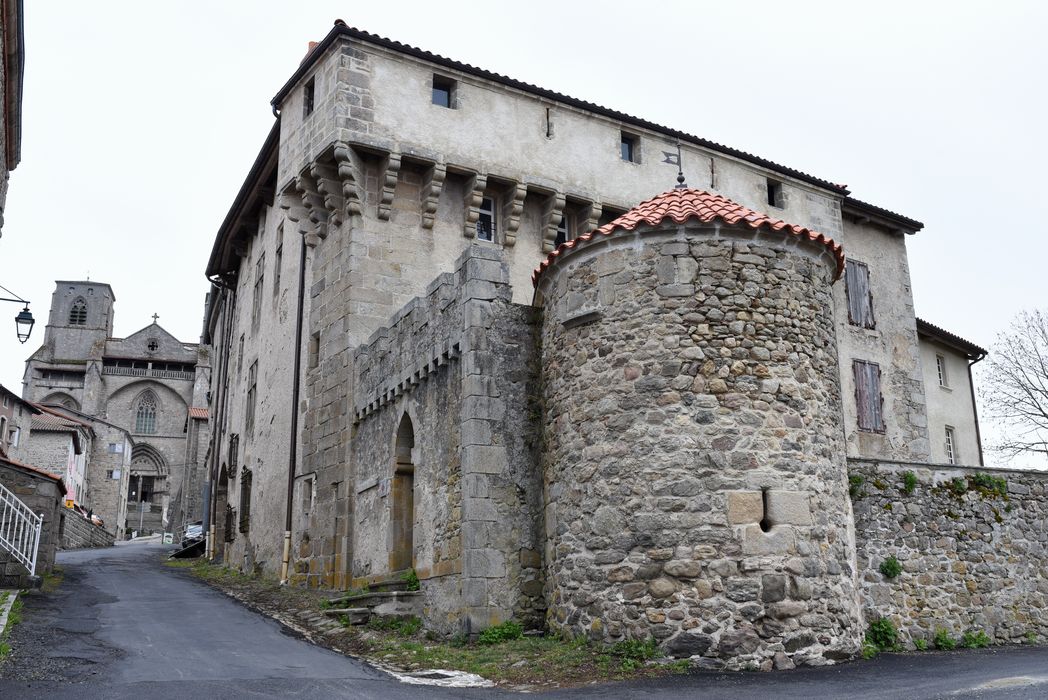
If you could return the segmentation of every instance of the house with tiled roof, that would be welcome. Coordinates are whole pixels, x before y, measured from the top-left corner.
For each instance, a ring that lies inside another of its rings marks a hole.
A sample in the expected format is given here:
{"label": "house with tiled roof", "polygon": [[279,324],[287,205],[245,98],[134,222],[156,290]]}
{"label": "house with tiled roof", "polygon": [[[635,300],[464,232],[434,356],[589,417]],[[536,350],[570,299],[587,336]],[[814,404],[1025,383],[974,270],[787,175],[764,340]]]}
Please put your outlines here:
{"label": "house with tiled roof", "polygon": [[[213,284],[203,332],[216,369],[209,396],[207,556],[295,584],[331,589],[387,587],[414,573],[421,590],[353,604],[404,603],[440,634],[469,633],[510,618],[608,642],[653,637],[677,656],[708,655],[729,666],[806,663],[831,663],[859,651],[866,603],[883,597],[860,554],[880,547],[877,528],[858,529],[848,490],[850,470],[931,468],[945,460],[929,424],[928,371],[914,312],[906,245],[922,223],[854,197],[847,187],[741,150],[336,23],[272,97],[275,121],[215,237],[205,272]],[[978,439],[973,407],[949,417],[958,442]],[[975,451],[964,447],[947,467],[977,465]]]}

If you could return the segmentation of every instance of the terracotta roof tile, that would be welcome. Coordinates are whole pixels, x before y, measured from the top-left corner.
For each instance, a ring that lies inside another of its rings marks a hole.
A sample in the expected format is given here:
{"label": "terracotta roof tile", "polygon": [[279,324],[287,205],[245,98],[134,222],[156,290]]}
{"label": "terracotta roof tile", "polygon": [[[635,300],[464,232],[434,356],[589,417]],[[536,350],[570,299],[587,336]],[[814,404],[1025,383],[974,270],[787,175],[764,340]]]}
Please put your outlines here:
{"label": "terracotta roof tile", "polygon": [[77,431],[79,427],[76,422],[60,417],[50,413],[45,412],[38,415],[33,416],[31,420],[31,430],[55,431],[72,432]]}
{"label": "terracotta roof tile", "polygon": [[209,417],[209,412],[208,408],[192,407],[189,410],[189,417],[195,419],[200,419],[207,420]]}
{"label": "terracotta roof tile", "polygon": [[535,285],[542,273],[560,257],[579,245],[601,236],[609,236],[618,231],[632,231],[643,225],[656,226],[668,219],[680,224],[693,219],[706,223],[720,221],[730,225],[744,225],[750,228],[779,231],[824,245],[836,259],[837,265],[834,281],[842,274],[845,262],[843,248],[829,237],[807,228],[785,222],[747,208],[723,196],[696,189],[675,188],[639,204],[625,214],[598,229],[562,244],[547,257],[534,272],[532,278]]}

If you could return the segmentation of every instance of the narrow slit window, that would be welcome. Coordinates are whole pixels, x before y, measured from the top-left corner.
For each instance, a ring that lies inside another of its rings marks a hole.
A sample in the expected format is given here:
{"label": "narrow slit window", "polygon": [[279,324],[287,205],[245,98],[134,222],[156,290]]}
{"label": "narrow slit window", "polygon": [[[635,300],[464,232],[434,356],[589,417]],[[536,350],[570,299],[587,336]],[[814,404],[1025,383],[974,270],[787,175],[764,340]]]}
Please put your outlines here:
{"label": "narrow slit window", "polygon": [[315,77],[313,77],[304,85],[303,100],[303,116],[307,117],[313,113],[315,106]]}
{"label": "narrow slit window", "polygon": [[623,161],[638,163],[639,162],[638,141],[637,137],[621,131],[620,138],[620,154]]}
{"label": "narrow slit window", "polygon": [[432,83],[432,104],[442,107],[452,109],[454,108],[455,100],[456,81],[442,76],[434,75]]}
{"label": "narrow slit window", "polygon": [[784,208],[784,202],[783,183],[771,178],[767,178],[767,199],[769,205],[778,208]]}
{"label": "narrow slit window", "polygon": [[881,392],[881,372],[878,363],[856,360],[853,363],[853,373],[855,385],[858,426],[860,430],[875,432],[885,432],[885,427],[883,412],[883,398]]}
{"label": "narrow slit window", "polygon": [[938,382],[940,386],[948,388],[949,384],[945,357],[942,355],[936,355],[936,359]]}
{"label": "narrow slit window", "polygon": [[568,241],[568,232],[567,217],[562,215],[557,227],[557,233],[554,245],[556,247]]}
{"label": "narrow slit window", "polygon": [[493,242],[497,233],[497,224],[494,199],[491,197],[483,197],[476,226],[476,236],[478,240]]}
{"label": "narrow slit window", "polygon": [[870,274],[868,266],[864,263],[848,259],[846,263],[845,280],[845,287],[847,298],[849,323],[867,329],[872,329],[876,327],[873,309],[872,293],[870,283]]}

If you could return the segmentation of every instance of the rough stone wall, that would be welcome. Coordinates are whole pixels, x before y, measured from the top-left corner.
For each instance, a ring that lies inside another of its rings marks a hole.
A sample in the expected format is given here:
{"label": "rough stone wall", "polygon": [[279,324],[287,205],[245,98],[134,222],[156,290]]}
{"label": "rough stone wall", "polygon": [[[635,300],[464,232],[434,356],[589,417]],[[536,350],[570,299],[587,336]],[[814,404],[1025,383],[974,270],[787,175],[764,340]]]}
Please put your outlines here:
{"label": "rough stone wall", "polygon": [[61,543],[61,549],[97,548],[113,546],[115,538],[113,534],[106,531],[103,527],[95,525],[75,512],[67,511],[65,516],[64,530]]}
{"label": "rough stone wall", "polygon": [[[982,631],[997,643],[1022,643],[1029,633],[1042,642],[1048,637],[1048,479],[1048,473],[919,464],[849,460],[851,478],[862,481],[853,497],[859,569],[866,619],[891,618],[907,645],[920,638],[930,643],[937,630],[943,629],[956,639],[966,632]],[[891,580],[878,570],[887,557],[894,555],[902,566],[902,574]],[[998,491],[979,474],[1006,481],[1006,491]],[[917,481],[911,493],[906,493],[904,473],[912,471]]]}
{"label": "rough stone wall", "polygon": [[499,250],[475,245],[461,257],[454,273],[440,275],[423,296],[414,300],[354,353],[356,431],[351,445],[355,482],[353,564],[354,582],[366,582],[391,574],[390,552],[395,549],[391,489],[398,427],[406,415],[414,428],[415,512],[413,564],[421,581],[428,625],[444,633],[472,632],[513,617],[533,626],[542,625],[543,609],[539,546],[540,484],[535,467],[537,450],[534,309],[512,304],[507,267]]}
{"label": "rough stone wall", "polygon": [[759,236],[711,226],[674,225],[636,235],[621,233],[558,260],[538,281],[545,308],[542,342],[545,401],[546,568],[550,626],[603,641],[656,637],[672,655],[716,657],[709,664],[737,667],[827,663],[856,653],[862,635],[854,574],[854,554],[844,461],[831,285],[833,265],[823,250],[798,246],[775,235]]}
{"label": "rough stone wall", "polygon": [[[54,565],[55,557],[61,539],[66,510],[63,506],[64,491],[58,481],[0,462],[0,482],[35,512],[44,516],[37,559],[37,575],[51,571]],[[17,588],[28,587],[27,571],[21,564],[14,561],[0,548],[0,588]]]}

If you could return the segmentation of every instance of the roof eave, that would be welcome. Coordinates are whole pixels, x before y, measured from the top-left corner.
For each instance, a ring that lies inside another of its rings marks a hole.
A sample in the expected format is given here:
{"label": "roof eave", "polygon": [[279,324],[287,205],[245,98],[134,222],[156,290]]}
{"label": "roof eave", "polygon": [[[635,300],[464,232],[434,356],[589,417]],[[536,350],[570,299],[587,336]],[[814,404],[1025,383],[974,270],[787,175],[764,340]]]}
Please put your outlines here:
{"label": "roof eave", "polygon": [[896,232],[912,235],[924,228],[924,223],[862,201],[849,196],[844,198],[842,205],[842,214],[850,215],[861,221],[868,221]]}
{"label": "roof eave", "polygon": [[209,280],[236,270],[229,263],[229,247],[238,230],[242,216],[250,212],[263,199],[261,191],[265,181],[276,171],[280,122],[279,117],[273,124],[236,197],[218,231],[205,273]]}
{"label": "roof eave", "polygon": [[24,76],[24,21],[23,0],[5,0],[4,5],[4,40],[5,50],[3,58],[6,83],[4,91],[5,109],[5,124],[7,132],[6,157],[7,169],[13,171],[20,162],[21,145],[22,99]]}
{"label": "roof eave", "polygon": [[916,328],[919,336],[927,337],[960,352],[970,359],[975,360],[980,360],[988,354],[987,350],[967,340],[945,330],[920,318],[916,318]]}

